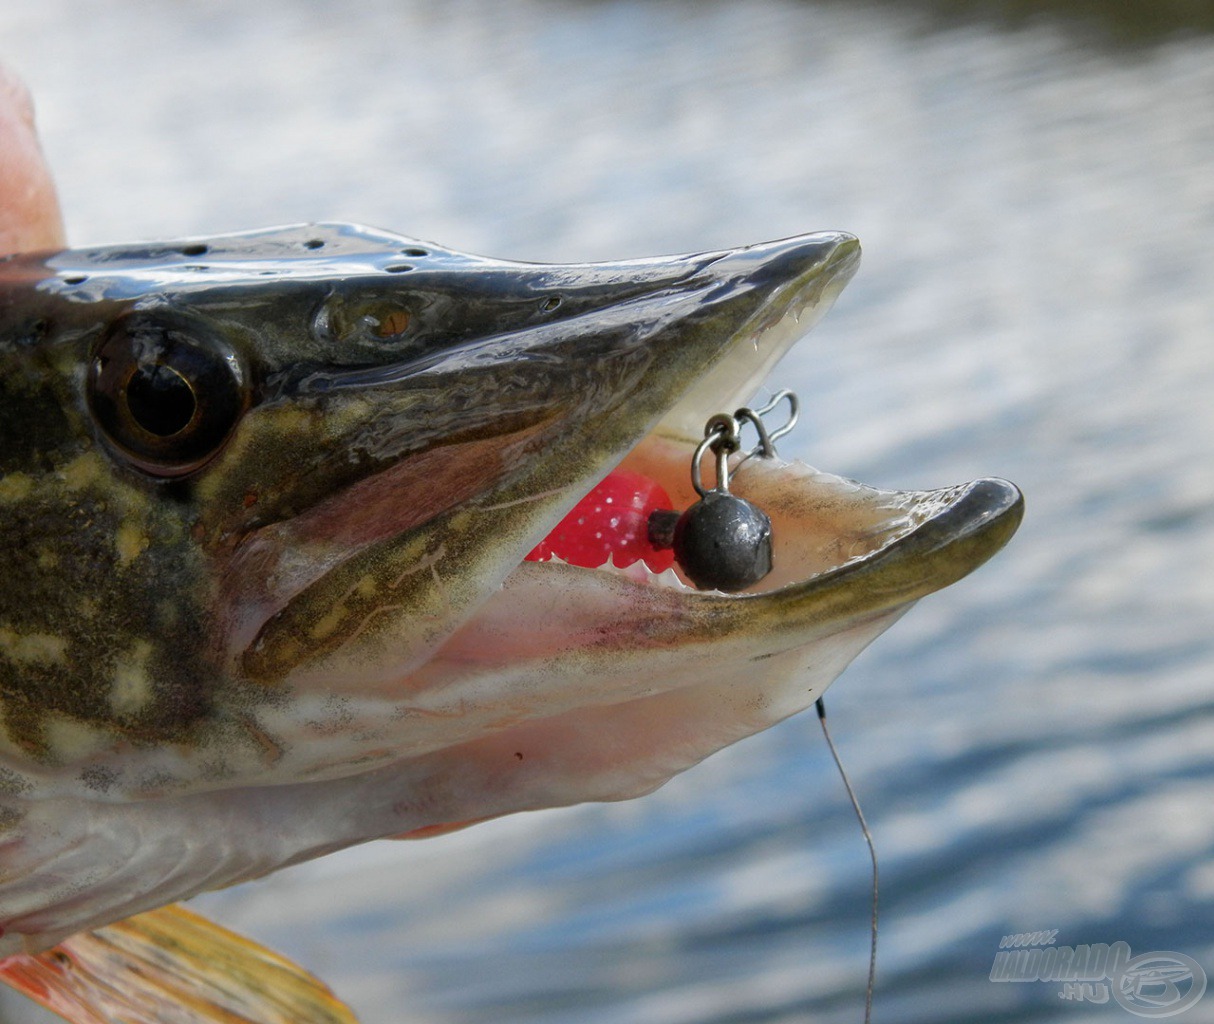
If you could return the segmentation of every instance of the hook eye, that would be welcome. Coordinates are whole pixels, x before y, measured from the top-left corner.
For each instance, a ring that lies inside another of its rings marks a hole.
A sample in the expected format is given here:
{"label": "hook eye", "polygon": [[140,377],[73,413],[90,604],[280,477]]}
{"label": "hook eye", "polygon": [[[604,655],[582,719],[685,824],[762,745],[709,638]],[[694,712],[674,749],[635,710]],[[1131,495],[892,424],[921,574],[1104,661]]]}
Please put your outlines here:
{"label": "hook eye", "polygon": [[702,499],[710,492],[703,485],[701,464],[705,453],[711,448],[716,456],[717,484],[712,490],[720,492],[727,492],[729,479],[728,457],[740,447],[739,425],[735,417],[721,413],[710,417],[705,426],[705,435],[693,454],[691,473],[693,487]]}
{"label": "hook eye", "polygon": [[[740,420],[746,420],[754,425],[759,435],[760,443],[750,454],[768,458],[776,456],[775,442],[792,431],[799,419],[799,400],[796,394],[789,389],[782,389],[765,405],[758,409],[743,408],[735,411],[735,417]],[[783,401],[787,401],[789,406],[789,417],[782,426],[773,431],[768,431],[763,418],[771,413]]]}

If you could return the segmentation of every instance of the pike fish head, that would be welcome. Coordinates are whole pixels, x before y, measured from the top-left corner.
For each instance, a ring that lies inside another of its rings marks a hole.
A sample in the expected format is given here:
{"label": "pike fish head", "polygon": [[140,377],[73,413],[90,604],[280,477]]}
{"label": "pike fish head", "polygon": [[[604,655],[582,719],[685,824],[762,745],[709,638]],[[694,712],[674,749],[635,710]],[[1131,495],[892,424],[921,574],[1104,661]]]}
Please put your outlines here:
{"label": "pike fish head", "polygon": [[[963,576],[1002,546],[1020,521],[1021,497],[1010,484],[988,480],[936,492],[885,492],[774,459],[749,459],[733,477],[734,490],[770,513],[775,535],[774,573],[742,595],[696,592],[678,573],[527,561],[523,558],[601,477],[620,463],[664,484],[680,509],[695,500],[687,472],[706,417],[741,403],[832,301],[859,263],[855,238],[827,232],[728,251],[615,263],[545,266],[492,260],[349,225],[310,225],[224,237],[18,256],[0,263],[0,557],[9,585],[0,596],[0,684],[5,815],[27,851],[9,869],[21,884],[0,889],[0,920],[34,942],[372,837],[427,834],[514,810],[641,794],[720,747],[809,705],[857,652],[916,599]],[[188,846],[167,871],[153,847],[130,848],[130,830]],[[77,851],[79,874],[47,880],[59,843]]]}

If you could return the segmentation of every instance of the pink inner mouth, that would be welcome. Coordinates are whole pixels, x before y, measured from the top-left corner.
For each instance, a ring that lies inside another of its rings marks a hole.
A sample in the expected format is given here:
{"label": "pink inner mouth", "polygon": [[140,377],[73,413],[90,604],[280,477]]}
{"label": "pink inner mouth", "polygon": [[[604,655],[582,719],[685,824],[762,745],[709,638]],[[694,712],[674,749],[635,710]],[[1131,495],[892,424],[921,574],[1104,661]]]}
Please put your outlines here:
{"label": "pink inner mouth", "polygon": [[576,566],[596,569],[613,557],[616,567],[624,568],[642,560],[652,572],[659,573],[673,566],[674,556],[672,550],[655,548],[649,539],[648,518],[654,510],[674,508],[668,492],[652,478],[633,471],[617,469],[595,486],[527,556],[525,560],[546,561],[554,557]]}

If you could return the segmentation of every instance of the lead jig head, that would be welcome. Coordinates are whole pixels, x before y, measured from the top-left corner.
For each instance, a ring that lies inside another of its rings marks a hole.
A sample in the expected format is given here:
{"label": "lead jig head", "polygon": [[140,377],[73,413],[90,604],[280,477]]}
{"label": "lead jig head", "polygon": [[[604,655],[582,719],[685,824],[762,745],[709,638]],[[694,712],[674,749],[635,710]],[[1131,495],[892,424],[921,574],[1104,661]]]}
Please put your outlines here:
{"label": "lead jig head", "polygon": [[[741,448],[741,423],[750,421],[759,433],[760,445],[752,454],[774,458],[774,439],[787,433],[796,421],[799,406],[793,392],[782,391],[762,410],[738,409],[732,416],[720,413],[710,418],[692,460],[692,483],[701,499],[680,514],[662,509],[651,514],[649,525],[650,541],[657,547],[672,547],[679,566],[697,588],[731,593],[743,590],[762,580],[772,570],[772,530],[770,517],[753,503],[729,492],[729,457]],[[783,399],[790,401],[791,417],[781,429],[769,434],[761,418]],[[716,460],[717,486],[707,490],[702,483],[701,462],[710,449]]]}
{"label": "lead jig head", "polygon": [[676,560],[697,588],[717,590],[728,593],[740,591],[758,582],[771,572],[772,564],[771,524],[767,514],[747,500],[723,490],[712,490],[686,510],[679,518],[674,530],[673,547]]}

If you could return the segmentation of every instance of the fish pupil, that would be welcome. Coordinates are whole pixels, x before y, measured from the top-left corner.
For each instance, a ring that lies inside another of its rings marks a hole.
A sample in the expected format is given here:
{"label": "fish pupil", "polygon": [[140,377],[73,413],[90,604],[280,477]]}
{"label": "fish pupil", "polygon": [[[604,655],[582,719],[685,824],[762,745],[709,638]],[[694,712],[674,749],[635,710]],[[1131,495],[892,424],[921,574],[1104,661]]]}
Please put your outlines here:
{"label": "fish pupil", "polygon": [[166,364],[140,365],[132,374],[126,389],[127,404],[132,420],[147,432],[160,437],[170,437],[185,429],[194,417],[197,407],[197,402],[192,388],[182,375]]}

